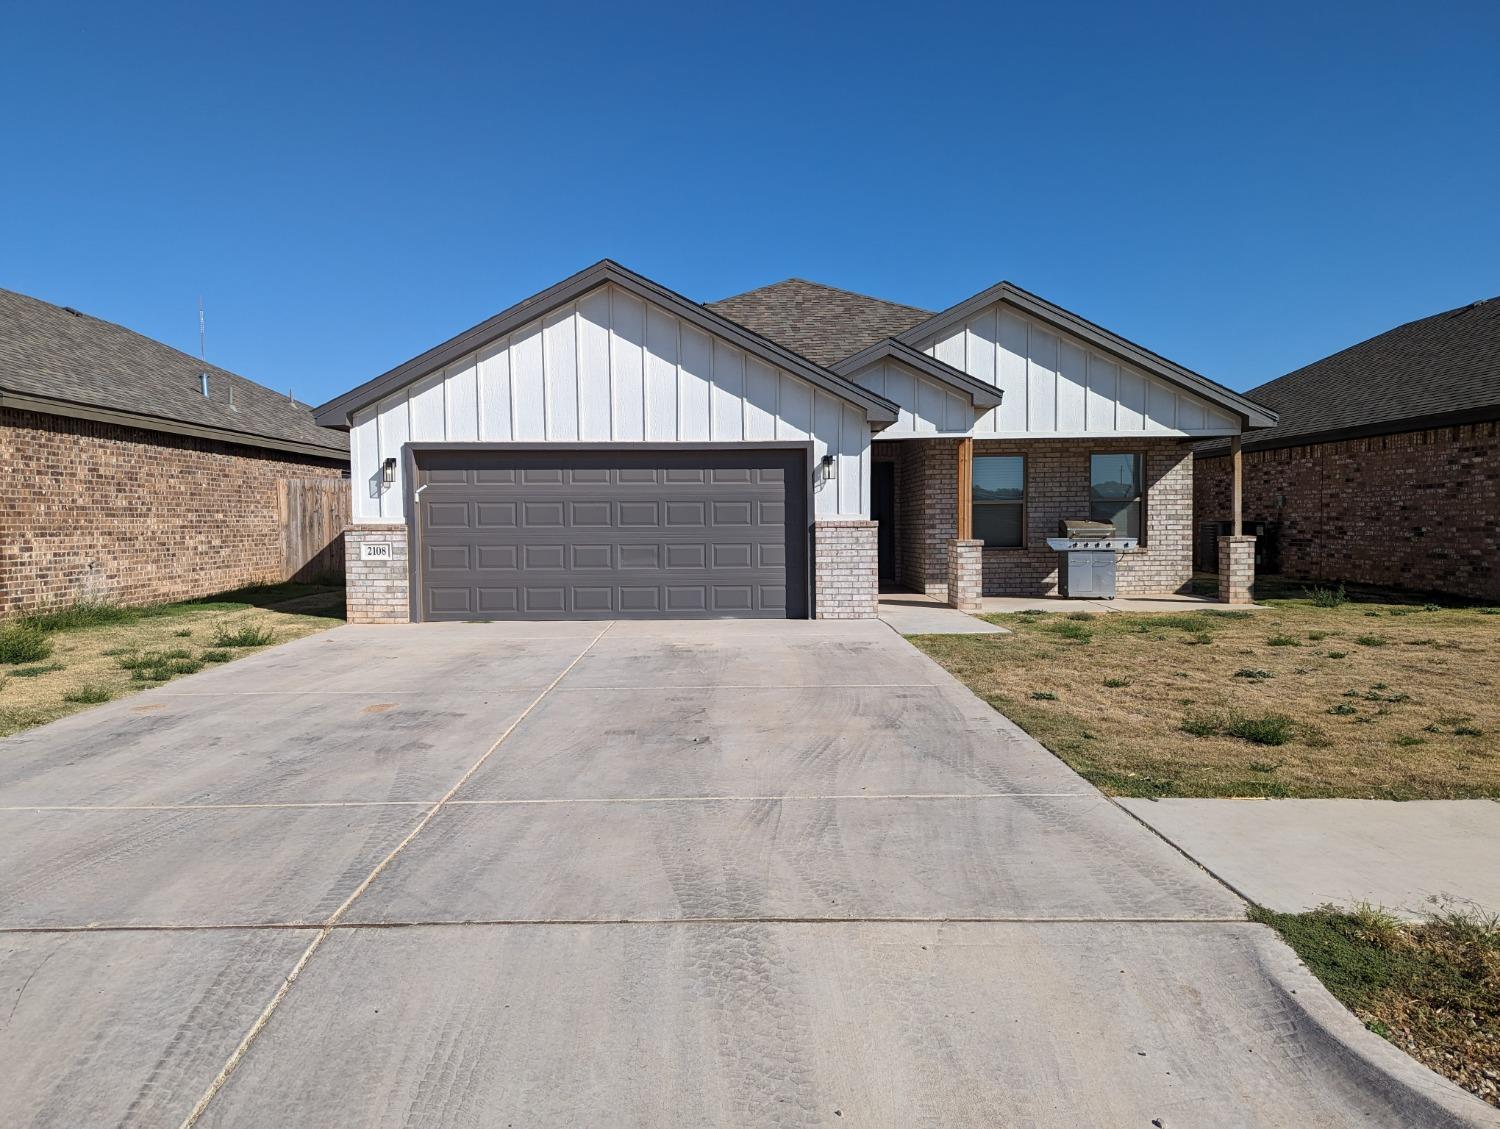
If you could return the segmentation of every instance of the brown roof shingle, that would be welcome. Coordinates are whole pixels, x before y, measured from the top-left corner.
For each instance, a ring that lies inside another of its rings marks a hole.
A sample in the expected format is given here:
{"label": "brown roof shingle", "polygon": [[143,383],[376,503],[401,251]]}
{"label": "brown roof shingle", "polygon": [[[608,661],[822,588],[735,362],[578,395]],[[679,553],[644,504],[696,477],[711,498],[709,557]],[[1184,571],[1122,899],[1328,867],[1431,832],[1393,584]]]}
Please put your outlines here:
{"label": "brown roof shingle", "polygon": [[896,335],[931,317],[932,312],[796,278],[792,278],[704,305],[713,311],[821,366],[829,366],[879,341]]}
{"label": "brown roof shingle", "polygon": [[[0,391],[239,433],[251,447],[262,439],[326,449],[329,458],[348,458],[348,435],[316,424],[307,405],[116,324],[0,288]],[[201,395],[201,373],[208,371],[210,396]]]}

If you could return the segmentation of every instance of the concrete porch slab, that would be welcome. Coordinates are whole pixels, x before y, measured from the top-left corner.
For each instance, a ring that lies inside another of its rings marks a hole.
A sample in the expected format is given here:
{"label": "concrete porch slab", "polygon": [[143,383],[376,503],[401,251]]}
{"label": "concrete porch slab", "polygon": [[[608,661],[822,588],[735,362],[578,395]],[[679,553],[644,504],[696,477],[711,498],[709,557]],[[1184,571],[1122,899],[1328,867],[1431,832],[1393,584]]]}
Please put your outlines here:
{"label": "concrete porch slab", "polygon": [[1466,909],[1500,914],[1500,803],[1488,800],[1448,801],[1173,799],[1160,800],[1122,799],[1120,803],[1191,857],[1253,901],[1278,912],[1302,912],[1329,902],[1347,908],[1365,902],[1414,919],[1435,911]]}
{"label": "concrete porch slab", "polygon": [[925,634],[1005,634],[1008,630],[953,608],[929,596],[917,593],[882,593],[879,598],[878,617],[902,635]]}
{"label": "concrete porch slab", "polygon": [[[1146,597],[1121,597],[1111,600],[1056,597],[983,597],[983,614],[1011,614],[1024,611],[1108,613],[1173,613],[1228,608],[1229,606],[1214,598],[1181,594],[1166,594]],[[1233,610],[1264,610],[1264,605],[1234,605]]]}

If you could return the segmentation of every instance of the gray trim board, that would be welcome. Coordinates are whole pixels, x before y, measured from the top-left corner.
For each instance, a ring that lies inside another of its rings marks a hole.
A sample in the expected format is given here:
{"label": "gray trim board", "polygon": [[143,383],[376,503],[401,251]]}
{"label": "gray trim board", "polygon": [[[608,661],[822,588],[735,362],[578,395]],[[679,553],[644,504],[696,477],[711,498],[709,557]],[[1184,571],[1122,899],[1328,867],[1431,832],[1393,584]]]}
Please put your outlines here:
{"label": "gray trim board", "polygon": [[346,450],[322,447],[146,415],[0,391],[0,407],[81,420],[131,427],[147,431],[212,440],[254,449],[267,449],[307,455],[335,462],[350,463],[350,453]]}
{"label": "gray trim board", "polygon": [[1193,372],[1007,281],[1001,282],[936,314],[899,335],[897,340],[912,346],[955,325],[991,304],[1004,303],[1189,391],[1215,402],[1238,415],[1248,428],[1272,427],[1279,419],[1276,413],[1197,373]]}
{"label": "gray trim board", "polygon": [[895,359],[968,397],[975,409],[985,410],[1000,406],[1003,396],[1003,390],[975,378],[894,338],[887,338],[829,367],[837,374],[851,378],[860,370],[883,359]]}
{"label": "gray trim board", "polygon": [[897,405],[702,306],[606,258],[358,387],[314,409],[315,420],[324,426],[348,428],[356,411],[498,339],[605,284],[613,284],[782,369],[864,410],[870,423],[878,428],[898,420]]}

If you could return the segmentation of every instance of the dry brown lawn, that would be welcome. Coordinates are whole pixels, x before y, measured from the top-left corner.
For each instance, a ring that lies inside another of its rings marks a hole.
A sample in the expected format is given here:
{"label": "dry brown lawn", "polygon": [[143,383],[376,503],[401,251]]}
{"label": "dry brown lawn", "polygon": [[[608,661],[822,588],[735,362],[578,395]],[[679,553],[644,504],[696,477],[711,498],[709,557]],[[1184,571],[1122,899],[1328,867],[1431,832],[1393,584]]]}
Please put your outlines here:
{"label": "dry brown lawn", "polygon": [[[32,662],[0,664],[0,736],[8,735],[211,666],[343,623],[343,590],[297,585],[283,585],[228,594],[211,600],[127,611],[106,608],[100,618],[123,615],[124,621],[46,630],[51,654]],[[281,599],[292,600],[291,610],[277,610]],[[225,636],[234,638],[239,645],[223,645]]]}
{"label": "dry brown lawn", "polygon": [[1255,612],[1218,609],[1169,614],[1025,614],[988,617],[1014,634],[982,636],[916,636],[912,641],[1105,792],[1133,796],[1274,796],[1414,799],[1500,797],[1500,609],[1359,601],[1328,609],[1301,598],[1276,601]]}

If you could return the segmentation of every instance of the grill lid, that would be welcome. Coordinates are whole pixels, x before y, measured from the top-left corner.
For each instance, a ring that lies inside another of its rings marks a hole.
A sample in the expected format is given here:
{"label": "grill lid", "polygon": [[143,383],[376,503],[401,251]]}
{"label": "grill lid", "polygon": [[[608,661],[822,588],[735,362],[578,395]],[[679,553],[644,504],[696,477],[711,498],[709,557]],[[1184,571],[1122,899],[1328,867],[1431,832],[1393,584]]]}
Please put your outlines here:
{"label": "grill lid", "polygon": [[1113,523],[1090,520],[1074,519],[1061,519],[1059,523],[1059,532],[1061,536],[1077,540],[1100,540],[1114,538],[1116,531]]}

